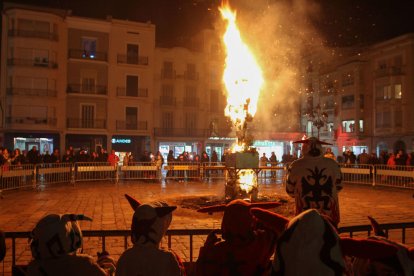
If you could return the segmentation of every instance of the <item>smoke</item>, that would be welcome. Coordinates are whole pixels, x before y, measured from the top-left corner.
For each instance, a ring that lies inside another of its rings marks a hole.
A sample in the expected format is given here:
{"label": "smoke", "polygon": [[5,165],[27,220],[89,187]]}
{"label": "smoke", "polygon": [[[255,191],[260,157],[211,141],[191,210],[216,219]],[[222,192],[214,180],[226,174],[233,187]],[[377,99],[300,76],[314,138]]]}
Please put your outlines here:
{"label": "smoke", "polygon": [[260,130],[285,132],[294,131],[300,131],[300,97],[305,81],[303,73],[306,69],[302,59],[308,51],[318,49],[319,53],[325,52],[323,45],[323,38],[311,24],[312,20],[321,15],[319,5],[308,0],[277,1],[267,0],[235,0],[230,2],[232,9],[237,9],[237,22],[244,41],[254,54],[263,71],[265,84],[261,93],[257,112],[253,121],[253,125],[260,125]]}

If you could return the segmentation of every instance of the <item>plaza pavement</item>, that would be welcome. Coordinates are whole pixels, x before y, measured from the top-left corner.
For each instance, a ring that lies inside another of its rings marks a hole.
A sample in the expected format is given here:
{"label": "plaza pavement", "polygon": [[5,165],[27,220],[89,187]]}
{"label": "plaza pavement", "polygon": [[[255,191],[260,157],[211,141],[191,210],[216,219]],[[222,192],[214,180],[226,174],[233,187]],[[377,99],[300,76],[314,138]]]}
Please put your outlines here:
{"label": "plaza pavement", "polygon": [[[86,230],[96,230],[129,229],[133,212],[124,196],[125,192],[144,203],[149,201],[162,200],[178,206],[177,210],[173,213],[173,219],[170,229],[220,228],[221,214],[210,215],[197,213],[194,209],[185,208],[181,205],[182,201],[191,203],[200,199],[215,199],[224,197],[224,182],[186,182],[182,183],[173,181],[167,183],[149,182],[130,182],[117,183],[110,182],[76,183],[76,185],[62,184],[47,187],[41,191],[32,190],[20,191],[6,193],[0,201],[0,229],[4,231],[31,231],[39,219],[50,213],[79,213],[84,214],[92,218],[93,222],[81,222],[81,229]],[[381,223],[402,222],[409,222],[414,221],[414,204],[413,191],[409,190],[375,187],[350,184],[345,184],[343,189],[339,194],[341,217],[341,226],[368,224],[367,216],[371,215]],[[282,184],[261,184],[259,188],[259,197],[266,196],[286,199],[288,203],[279,208],[285,215],[293,216],[293,200],[286,195]],[[189,257],[188,242],[188,237],[172,237],[173,249],[187,261]],[[26,240],[19,240],[17,244],[17,258],[19,263],[24,263],[30,260],[30,251]],[[123,251],[123,238],[113,238],[106,243],[110,252],[117,258]],[[99,248],[99,240],[89,237],[85,242],[85,252],[95,255]],[[194,257],[197,257],[199,247],[203,244],[205,237],[194,238]],[[414,245],[414,231],[407,233],[409,244]],[[10,261],[10,254],[5,262],[7,265]]]}

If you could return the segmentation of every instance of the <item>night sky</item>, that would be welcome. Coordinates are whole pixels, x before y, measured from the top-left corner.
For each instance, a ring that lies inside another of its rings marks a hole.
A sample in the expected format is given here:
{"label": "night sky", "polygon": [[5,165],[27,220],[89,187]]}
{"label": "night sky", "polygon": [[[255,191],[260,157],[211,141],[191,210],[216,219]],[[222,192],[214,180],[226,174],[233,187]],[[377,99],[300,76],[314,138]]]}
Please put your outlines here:
{"label": "night sky", "polygon": [[[219,16],[217,7],[222,2],[218,0],[99,0],[12,0],[8,2],[15,2],[66,9],[72,9],[73,15],[100,18],[104,18],[109,14],[115,18],[142,21],[150,21],[157,25],[157,44],[163,46],[179,45],[189,37],[203,28],[212,27]],[[346,46],[370,43],[387,39],[410,32],[414,32],[414,0],[312,0],[320,6],[320,15],[308,19],[320,32],[328,46]],[[294,0],[262,0],[257,3],[270,5],[283,2],[288,4]],[[230,0],[230,4],[236,8],[244,6],[239,3],[247,0]],[[307,3],[312,2],[308,0],[302,2]]]}

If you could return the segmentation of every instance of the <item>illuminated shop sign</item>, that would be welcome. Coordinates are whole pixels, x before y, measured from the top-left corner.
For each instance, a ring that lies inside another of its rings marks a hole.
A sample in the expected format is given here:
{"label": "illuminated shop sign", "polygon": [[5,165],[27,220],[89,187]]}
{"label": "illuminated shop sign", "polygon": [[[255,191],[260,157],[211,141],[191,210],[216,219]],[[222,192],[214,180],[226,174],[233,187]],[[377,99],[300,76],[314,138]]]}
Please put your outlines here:
{"label": "illuminated shop sign", "polygon": [[121,138],[123,139],[114,138],[113,137],[111,141],[113,145],[114,144],[129,144],[131,143],[131,139]]}

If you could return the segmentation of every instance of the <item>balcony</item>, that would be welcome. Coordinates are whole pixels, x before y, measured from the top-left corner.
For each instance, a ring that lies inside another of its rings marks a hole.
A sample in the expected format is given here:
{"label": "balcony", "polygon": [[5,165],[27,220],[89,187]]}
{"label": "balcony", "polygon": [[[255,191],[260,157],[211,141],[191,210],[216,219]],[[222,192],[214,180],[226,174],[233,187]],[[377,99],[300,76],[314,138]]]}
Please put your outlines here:
{"label": "balcony", "polygon": [[82,119],[68,118],[67,121],[67,128],[74,128],[93,129],[106,129],[106,120],[104,119],[96,119],[92,120]]}
{"label": "balcony", "polygon": [[167,96],[160,96],[160,105],[163,106],[174,106],[172,107],[176,106],[176,99],[175,97]]}
{"label": "balcony", "polygon": [[388,76],[403,75],[405,74],[405,70],[401,67],[388,67],[384,68],[380,68],[376,70],[375,70],[374,74],[376,78],[386,77]]}
{"label": "balcony", "polygon": [[209,136],[209,131],[208,129],[204,129],[184,128],[155,128],[154,131],[155,136],[160,137],[202,137],[204,138]]}
{"label": "balcony", "polygon": [[45,39],[54,41],[58,41],[58,34],[49,32],[34,31],[30,30],[11,29],[11,30],[8,31],[8,36],[13,37],[35,38]]}
{"label": "balcony", "polygon": [[74,94],[101,95],[107,95],[107,87],[102,85],[91,86],[87,85],[75,84],[68,84],[67,89],[67,93],[70,94]]}
{"label": "balcony", "polygon": [[57,69],[58,68],[58,64],[55,62],[50,61],[46,59],[37,59],[39,58],[31,59],[24,59],[14,58],[10,58],[7,60],[7,64],[10,66],[22,66],[39,67],[46,68]]}
{"label": "balcony", "polygon": [[125,121],[121,121],[117,120],[116,123],[116,129],[119,130],[139,130],[144,131],[148,129],[148,126],[147,121],[139,121],[135,123],[130,123]]}
{"label": "balcony", "polygon": [[108,61],[107,52],[92,52],[94,53],[89,52],[89,53],[83,50],[79,49],[69,49],[68,56],[68,58],[80,59],[87,60],[104,61]]}
{"label": "balcony", "polygon": [[176,72],[174,70],[170,70],[162,69],[161,74],[161,79],[175,79],[176,77]]}
{"label": "balcony", "polygon": [[57,118],[53,118],[35,117],[6,117],[6,123],[14,125],[15,124],[24,124],[37,125],[41,125],[56,126],[57,122]]}
{"label": "balcony", "polygon": [[147,65],[149,64],[148,60],[148,56],[137,56],[122,54],[118,54],[117,57],[117,63],[120,64],[140,65]]}
{"label": "balcony", "polygon": [[127,94],[127,89],[124,87],[117,87],[117,96],[124,97],[138,97],[147,98],[148,96],[148,89],[146,88],[140,88],[135,91],[132,91],[135,93],[133,93],[130,91],[129,90]]}
{"label": "balcony", "polygon": [[57,91],[55,90],[46,89],[30,88],[19,88],[13,87],[11,88],[7,88],[7,94],[13,96],[30,96],[49,97],[56,97],[57,93]]}
{"label": "balcony", "polygon": [[185,97],[183,103],[184,107],[191,107],[198,108],[199,106],[199,98],[193,97]]}
{"label": "balcony", "polygon": [[187,80],[198,80],[199,78],[199,74],[196,72],[189,71],[185,71],[184,74],[184,78]]}

